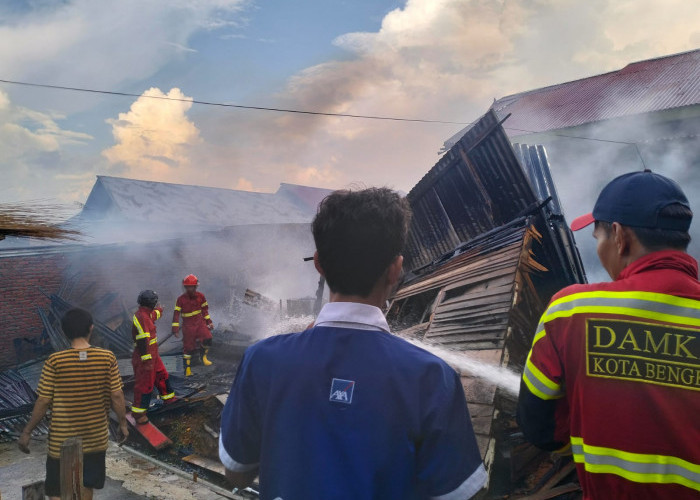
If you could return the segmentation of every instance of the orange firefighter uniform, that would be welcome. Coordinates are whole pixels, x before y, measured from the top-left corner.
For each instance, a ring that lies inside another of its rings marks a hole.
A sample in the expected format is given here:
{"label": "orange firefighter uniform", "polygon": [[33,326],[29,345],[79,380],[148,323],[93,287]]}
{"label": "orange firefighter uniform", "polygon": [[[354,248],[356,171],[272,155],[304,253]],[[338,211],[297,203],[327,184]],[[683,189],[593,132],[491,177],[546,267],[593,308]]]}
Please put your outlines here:
{"label": "orange firefighter uniform", "polygon": [[163,310],[160,306],[153,309],[141,305],[133,316],[132,335],[134,342],[134,351],[132,357],[135,378],[134,393],[134,400],[131,411],[137,416],[145,414],[149,407],[151,397],[154,387],[157,388],[162,400],[167,401],[173,399],[175,395],[169,381],[169,375],[159,355],[157,342],[155,320],[159,319]]}
{"label": "orange firefighter uniform", "polygon": [[[204,365],[210,365],[207,355],[212,342],[212,336],[210,331],[213,327],[213,323],[209,315],[207,301],[204,294],[195,290],[191,293],[187,292],[178,297],[174,310],[172,325],[172,334],[178,334],[180,326],[180,318],[182,318],[183,342],[183,358],[186,376],[191,375],[191,358],[195,351],[201,350],[202,361]],[[196,286],[198,282],[194,275],[190,275],[183,280],[184,286]]]}

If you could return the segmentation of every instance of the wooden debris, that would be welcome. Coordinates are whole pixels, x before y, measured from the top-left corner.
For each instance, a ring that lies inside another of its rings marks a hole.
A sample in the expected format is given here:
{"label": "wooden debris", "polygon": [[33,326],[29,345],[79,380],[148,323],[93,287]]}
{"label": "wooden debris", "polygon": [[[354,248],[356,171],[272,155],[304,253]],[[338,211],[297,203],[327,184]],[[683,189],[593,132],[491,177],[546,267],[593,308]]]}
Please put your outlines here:
{"label": "wooden debris", "polygon": [[220,461],[194,454],[184,457],[182,460],[188,463],[198,466],[215,473],[224,476],[225,474],[225,467]]}
{"label": "wooden debris", "polygon": [[67,438],[62,444],[60,452],[60,484],[61,500],[82,500],[83,480],[83,461],[82,438],[78,437]]}
{"label": "wooden debris", "polygon": [[22,489],[22,500],[45,500],[45,490],[44,481],[42,480],[23,486]]}
{"label": "wooden debris", "polygon": [[126,417],[128,421],[132,426],[154,449],[159,450],[163,449],[172,445],[172,441],[149,421],[147,424],[137,424],[131,412],[128,412]]}

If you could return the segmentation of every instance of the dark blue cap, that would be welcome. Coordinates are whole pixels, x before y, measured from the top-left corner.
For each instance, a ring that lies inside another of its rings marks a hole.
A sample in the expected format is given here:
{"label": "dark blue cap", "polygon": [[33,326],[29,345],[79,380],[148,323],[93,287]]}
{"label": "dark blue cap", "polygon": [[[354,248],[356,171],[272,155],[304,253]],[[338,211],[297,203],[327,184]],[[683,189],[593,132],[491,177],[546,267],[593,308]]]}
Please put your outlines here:
{"label": "dark blue cap", "polygon": [[673,204],[680,204],[690,209],[688,201],[679,185],[673,180],[647,170],[639,172],[634,172],[622,175],[614,179],[603,188],[597,200],[592,213],[576,218],[571,224],[571,229],[575,231],[582,229],[595,221],[616,222],[625,226],[681,231],[688,231],[692,218],[684,219],[664,217],[658,214],[662,209]]}

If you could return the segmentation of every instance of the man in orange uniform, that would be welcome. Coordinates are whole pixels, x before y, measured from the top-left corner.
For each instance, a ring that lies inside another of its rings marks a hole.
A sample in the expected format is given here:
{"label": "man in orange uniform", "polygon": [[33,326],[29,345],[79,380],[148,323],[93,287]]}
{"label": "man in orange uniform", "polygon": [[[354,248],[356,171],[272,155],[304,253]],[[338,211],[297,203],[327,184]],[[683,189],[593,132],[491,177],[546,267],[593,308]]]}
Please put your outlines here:
{"label": "man in orange uniform", "polygon": [[134,395],[134,401],[131,409],[137,423],[141,424],[149,422],[146,415],[154,387],[158,389],[161,399],[166,403],[173,400],[175,395],[169,381],[169,375],[159,355],[157,342],[155,320],[159,319],[163,310],[158,304],[158,295],[152,290],[144,290],[139,294],[138,299],[139,308],[133,316],[132,335],[135,347],[132,358],[135,376]]}
{"label": "man in orange uniform", "polygon": [[212,341],[211,331],[214,327],[208,312],[208,304],[204,295],[197,291],[198,279],[195,275],[190,274],[183,279],[183,285],[185,289],[185,293],[178,297],[174,311],[172,325],[172,332],[179,339],[180,317],[182,315],[183,345],[183,356],[185,372],[185,376],[192,376],[191,365],[192,354],[199,349],[202,362],[206,367],[212,364],[207,357]]}

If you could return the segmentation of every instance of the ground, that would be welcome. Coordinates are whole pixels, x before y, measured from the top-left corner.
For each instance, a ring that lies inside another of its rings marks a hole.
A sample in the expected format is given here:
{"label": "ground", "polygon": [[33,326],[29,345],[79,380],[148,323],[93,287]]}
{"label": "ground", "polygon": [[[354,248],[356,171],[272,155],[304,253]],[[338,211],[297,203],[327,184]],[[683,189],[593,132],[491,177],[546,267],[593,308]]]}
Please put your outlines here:
{"label": "ground", "polygon": [[[203,485],[184,478],[145,460],[139,458],[111,443],[107,453],[107,480],[104,489],[96,492],[95,500],[136,500],[140,499],[163,500],[217,500],[223,498]],[[19,451],[15,443],[0,443],[0,497],[4,500],[22,500],[22,486],[44,479],[45,472],[46,442],[33,440],[30,445],[32,452],[28,455]]]}

